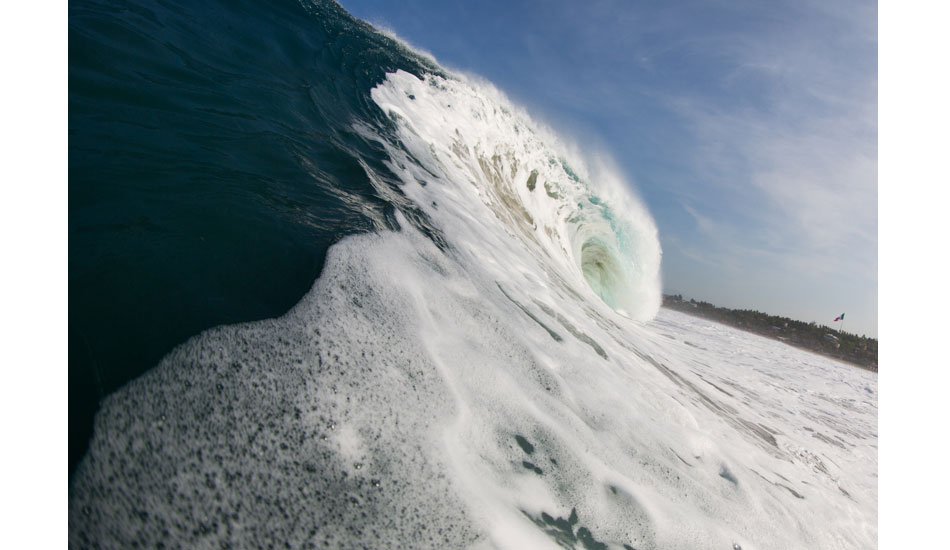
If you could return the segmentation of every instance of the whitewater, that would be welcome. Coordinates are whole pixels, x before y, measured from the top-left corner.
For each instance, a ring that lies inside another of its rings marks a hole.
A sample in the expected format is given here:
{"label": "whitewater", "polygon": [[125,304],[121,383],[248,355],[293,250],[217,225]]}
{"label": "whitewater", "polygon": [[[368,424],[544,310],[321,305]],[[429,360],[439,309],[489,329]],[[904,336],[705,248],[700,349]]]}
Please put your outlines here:
{"label": "whitewater", "polygon": [[70,547],[389,548],[861,549],[877,547],[877,375],[737,330],[660,308],[661,252],[655,222],[622,175],[608,160],[583,153],[537,123],[488,83],[458,73],[421,76],[396,70],[369,94],[385,120],[352,120],[352,132],[386,150],[386,168],[400,180],[397,187],[367,161],[360,164],[379,196],[396,206],[396,229],[346,237],[330,248],[322,272],[307,295],[282,317],[209,329],[174,349],[158,366],[105,399],[96,420],[94,437],[70,487]]}

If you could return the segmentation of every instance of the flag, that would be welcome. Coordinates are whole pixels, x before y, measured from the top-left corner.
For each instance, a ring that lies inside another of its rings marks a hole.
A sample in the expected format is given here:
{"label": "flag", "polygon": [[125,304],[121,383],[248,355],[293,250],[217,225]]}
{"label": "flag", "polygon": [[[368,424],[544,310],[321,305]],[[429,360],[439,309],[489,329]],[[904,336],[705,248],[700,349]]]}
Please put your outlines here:
{"label": "flag", "polygon": [[836,322],[840,320],[843,320],[845,315],[843,312],[841,315],[834,319],[834,322]]}

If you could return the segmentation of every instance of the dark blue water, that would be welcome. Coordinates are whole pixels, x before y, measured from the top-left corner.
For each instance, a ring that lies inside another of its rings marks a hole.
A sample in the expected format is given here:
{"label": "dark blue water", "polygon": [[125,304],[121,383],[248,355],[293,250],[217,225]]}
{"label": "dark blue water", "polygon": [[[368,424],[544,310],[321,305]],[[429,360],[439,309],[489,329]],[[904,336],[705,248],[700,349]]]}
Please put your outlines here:
{"label": "dark blue water", "polygon": [[334,2],[295,0],[122,1],[106,2],[79,0],[69,3],[69,474],[87,449],[99,400],[155,365],[170,349],[208,327],[277,316],[295,304],[318,276],[328,247],[347,234],[393,226],[393,204],[375,194],[359,159],[387,178],[383,151],[354,133],[351,124],[358,119],[385,131],[387,123],[368,93],[389,72],[401,69],[417,74],[439,71],[350,16]]}

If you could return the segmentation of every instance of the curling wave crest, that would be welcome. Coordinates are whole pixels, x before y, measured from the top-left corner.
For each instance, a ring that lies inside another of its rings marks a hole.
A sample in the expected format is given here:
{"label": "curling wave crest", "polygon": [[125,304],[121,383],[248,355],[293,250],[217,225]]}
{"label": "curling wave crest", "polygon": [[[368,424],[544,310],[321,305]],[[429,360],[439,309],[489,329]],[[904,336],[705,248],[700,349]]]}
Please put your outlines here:
{"label": "curling wave crest", "polygon": [[346,237],[330,249],[323,271],[306,297],[281,318],[210,329],[175,349],[154,369],[103,401],[89,453],[77,469],[70,496],[70,547],[240,548],[496,548],[727,549],[870,548],[876,544],[876,375],[764,339],[665,310],[658,313],[660,250],[653,222],[613,169],[580,157],[533,123],[491,87],[463,77],[425,77],[396,72],[371,92],[384,119],[355,121],[357,134],[388,151],[388,170],[361,162],[379,196],[394,206],[397,230]]}
{"label": "curling wave crest", "polygon": [[[497,237],[490,250],[499,255],[510,254],[501,268],[548,272],[551,280],[541,284],[557,284],[586,298],[591,292],[623,315],[645,321],[655,316],[660,304],[660,249],[656,227],[649,213],[633,195],[617,171],[604,162],[587,162],[583,156],[525,115],[491,85],[461,76],[444,77],[429,75],[424,80],[400,70],[372,91],[372,97],[396,128],[385,144],[392,161],[389,167],[403,180],[404,190],[462,249],[475,250],[484,248],[480,242],[490,234]],[[363,129],[371,139],[373,132]]]}

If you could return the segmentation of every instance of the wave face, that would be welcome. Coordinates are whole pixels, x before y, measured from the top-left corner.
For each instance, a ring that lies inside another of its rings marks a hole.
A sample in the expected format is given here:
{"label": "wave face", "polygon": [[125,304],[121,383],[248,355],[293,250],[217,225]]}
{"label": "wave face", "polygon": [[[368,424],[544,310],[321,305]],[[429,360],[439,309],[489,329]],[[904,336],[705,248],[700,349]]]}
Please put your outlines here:
{"label": "wave face", "polygon": [[[278,318],[212,327],[173,349],[157,366],[105,398],[96,417],[95,433],[70,485],[69,540],[72,548],[184,547],[399,548],[867,548],[876,546],[876,375],[660,308],[660,252],[654,221],[615,170],[574,150],[535,122],[487,83],[449,72],[349,19],[333,4],[305,4],[297,17],[320,17],[328,37],[346,28],[351,37],[336,63],[318,65],[323,83],[343,79],[352,86],[341,93],[327,85],[315,103],[338,106],[325,133],[309,132],[306,139],[333,143],[339,157],[299,154],[291,165],[312,174],[304,182],[338,194],[344,203],[373,212],[370,232],[353,230],[329,248],[318,279],[297,304]],[[370,67],[369,59],[395,59],[372,78],[344,79],[342,67]],[[300,59],[326,58],[327,45],[314,44],[315,52]]]}
{"label": "wave face", "polygon": [[384,124],[369,91],[399,69],[419,75],[440,73],[440,68],[351,17],[334,2],[235,0],[184,1],[180,0],[78,0],[69,3],[69,224],[70,472],[84,453],[99,400],[152,367],[177,344],[210,327],[281,315],[301,299],[321,270],[327,248],[348,234],[397,228],[393,211],[412,206],[380,197],[360,164],[367,164],[389,180],[398,197],[398,182],[382,163],[388,158],[384,149],[353,132],[353,120]]}

